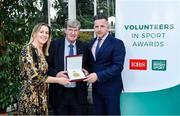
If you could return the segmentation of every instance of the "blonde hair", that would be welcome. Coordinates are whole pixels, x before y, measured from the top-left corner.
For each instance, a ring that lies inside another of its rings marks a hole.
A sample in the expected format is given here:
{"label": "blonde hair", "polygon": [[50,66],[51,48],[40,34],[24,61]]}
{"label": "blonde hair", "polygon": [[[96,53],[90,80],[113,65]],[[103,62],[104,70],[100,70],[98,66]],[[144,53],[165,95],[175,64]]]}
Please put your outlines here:
{"label": "blonde hair", "polygon": [[43,26],[47,26],[49,30],[49,36],[48,41],[44,44],[43,49],[43,51],[44,55],[48,56],[49,54],[49,52],[48,52],[52,37],[51,33],[51,29],[49,25],[48,27],[48,24],[44,23],[39,23],[35,25],[32,31],[29,43],[27,44],[31,44],[34,40],[33,36],[35,36],[33,35],[40,31],[41,27]]}

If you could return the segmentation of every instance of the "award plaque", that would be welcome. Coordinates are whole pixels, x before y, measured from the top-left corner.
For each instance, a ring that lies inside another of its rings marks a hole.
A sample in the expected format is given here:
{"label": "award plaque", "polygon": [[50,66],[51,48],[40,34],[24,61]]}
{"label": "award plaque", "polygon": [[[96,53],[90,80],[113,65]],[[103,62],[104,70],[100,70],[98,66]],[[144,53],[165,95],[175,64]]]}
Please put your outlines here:
{"label": "award plaque", "polygon": [[71,81],[80,81],[86,78],[86,76],[85,76],[83,71],[82,70],[82,59],[83,61],[82,57],[83,59],[82,55],[76,55],[72,56],[66,56],[66,67],[68,76]]}

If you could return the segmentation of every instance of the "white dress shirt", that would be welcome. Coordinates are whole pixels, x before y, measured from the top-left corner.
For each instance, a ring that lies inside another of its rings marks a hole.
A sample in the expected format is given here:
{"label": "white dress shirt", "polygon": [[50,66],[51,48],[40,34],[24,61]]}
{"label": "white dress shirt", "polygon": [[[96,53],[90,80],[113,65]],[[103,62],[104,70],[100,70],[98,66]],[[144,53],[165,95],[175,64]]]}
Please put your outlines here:
{"label": "white dress shirt", "polygon": [[[97,38],[93,45],[91,49],[91,51],[93,55],[95,60],[96,60],[95,52],[97,45],[99,37],[97,37]],[[101,37],[102,40],[100,42],[100,46],[99,44],[100,48],[107,37],[109,33],[108,33],[102,38]]]}

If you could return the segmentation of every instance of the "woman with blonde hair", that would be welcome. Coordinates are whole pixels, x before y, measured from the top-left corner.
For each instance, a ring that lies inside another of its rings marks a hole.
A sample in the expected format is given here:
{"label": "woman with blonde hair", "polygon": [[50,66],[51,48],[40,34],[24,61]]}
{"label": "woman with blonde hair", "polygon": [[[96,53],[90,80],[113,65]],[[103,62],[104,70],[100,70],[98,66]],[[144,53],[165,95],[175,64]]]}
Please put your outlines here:
{"label": "woman with blonde hair", "polygon": [[47,75],[48,65],[46,61],[45,57],[49,55],[48,52],[49,47],[51,40],[51,30],[49,26],[45,23],[37,23],[39,24],[35,25],[32,31],[30,41],[28,44],[23,47],[21,52],[20,59],[21,74],[20,75],[22,78],[22,86],[18,103],[18,114],[21,115],[48,115],[48,105],[47,100],[48,84],[46,83],[57,83],[62,85],[69,84],[71,84],[70,83],[69,79],[65,77],[63,78],[49,76]]}

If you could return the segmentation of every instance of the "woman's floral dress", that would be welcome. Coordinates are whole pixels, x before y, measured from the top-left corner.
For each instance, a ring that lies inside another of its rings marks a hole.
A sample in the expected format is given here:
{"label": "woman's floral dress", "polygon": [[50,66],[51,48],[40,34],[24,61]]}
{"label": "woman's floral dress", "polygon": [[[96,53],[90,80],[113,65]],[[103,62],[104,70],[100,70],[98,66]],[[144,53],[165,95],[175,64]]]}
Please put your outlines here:
{"label": "woman's floral dress", "polygon": [[22,86],[20,94],[20,98],[18,104],[18,114],[21,115],[48,115],[47,95],[47,88],[48,86],[46,82],[47,76],[46,71],[47,73],[48,66],[44,56],[45,55],[39,54],[37,48],[36,48],[31,44],[24,46],[21,52],[20,60],[21,72],[22,82]]}

